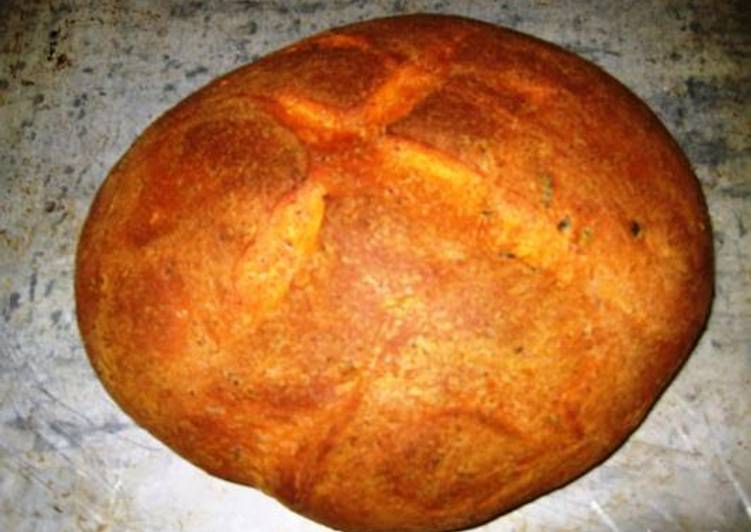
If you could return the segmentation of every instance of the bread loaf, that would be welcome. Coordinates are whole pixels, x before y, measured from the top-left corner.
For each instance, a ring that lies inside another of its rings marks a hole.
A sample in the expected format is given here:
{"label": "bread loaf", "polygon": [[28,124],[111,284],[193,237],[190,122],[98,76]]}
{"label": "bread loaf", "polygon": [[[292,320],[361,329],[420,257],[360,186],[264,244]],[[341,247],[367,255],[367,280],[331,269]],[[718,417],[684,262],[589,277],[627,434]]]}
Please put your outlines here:
{"label": "bread loaf", "polygon": [[220,78],[178,104],[150,126],[113,169],[96,196],[81,237],[77,255],[76,292],[79,326],[90,360],[109,393],[133,419],[182,456],[213,475],[261,489],[294,510],[337,529],[355,531],[433,531],[457,529],[488,520],[573,479],[607,457],[634,430],[689,353],[705,321],[712,291],[711,230],[701,189],[684,156],[656,117],[629,91],[599,68],[557,47],[513,31],[462,18],[418,15],[375,20],[343,27],[306,39]]}

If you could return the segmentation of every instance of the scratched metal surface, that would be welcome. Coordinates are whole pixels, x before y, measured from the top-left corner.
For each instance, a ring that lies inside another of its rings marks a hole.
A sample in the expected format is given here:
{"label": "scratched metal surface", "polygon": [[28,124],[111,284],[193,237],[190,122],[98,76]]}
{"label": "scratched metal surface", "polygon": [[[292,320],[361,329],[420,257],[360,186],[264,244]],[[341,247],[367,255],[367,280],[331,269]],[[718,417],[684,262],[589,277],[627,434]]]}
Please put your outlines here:
{"label": "scratched metal surface", "polygon": [[58,1],[32,2],[12,0],[0,3],[0,515],[0,531],[96,530],[129,531],[311,531],[323,528],[293,514],[260,493],[209,477],[171,453],[127,418],[106,395],[88,366],[75,325],[72,285],[73,256],[77,235],[93,194],[114,162],[152,119],[208,80],[300,37],[334,25],[376,16],[411,11],[453,12],[507,25],[558,43],[603,66],[650,103],[687,152],[704,186],[713,218],[717,264],[717,294],[708,328],[691,358],[637,433],[607,462],[579,480],[481,528],[490,531],[527,530],[751,530],[748,495],[751,490],[751,387],[751,234],[751,22],[742,15],[741,2],[684,1],[650,2],[545,1],[527,2],[379,2],[351,1],[287,3],[273,1],[177,2]]}

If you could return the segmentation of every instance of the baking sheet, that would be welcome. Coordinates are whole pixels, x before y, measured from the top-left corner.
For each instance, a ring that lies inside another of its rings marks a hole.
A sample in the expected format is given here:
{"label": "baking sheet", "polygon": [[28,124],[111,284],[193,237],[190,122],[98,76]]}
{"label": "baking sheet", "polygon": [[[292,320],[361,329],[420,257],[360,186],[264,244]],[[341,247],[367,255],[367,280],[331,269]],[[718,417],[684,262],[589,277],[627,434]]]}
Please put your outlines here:
{"label": "baking sheet", "polygon": [[717,293],[708,327],[691,358],[637,433],[603,465],[568,486],[479,528],[490,531],[533,530],[751,530],[751,450],[748,443],[751,414],[751,244],[751,22],[742,13],[742,2],[683,1],[390,2],[330,1],[118,2],[114,0],[29,2],[13,0],[0,3],[0,530],[27,531],[87,530],[96,531],[310,531],[326,529],[290,512],[259,492],[210,477],[176,456],[131,422],[110,400],[89,368],[75,324],[72,285],[73,256],[77,235],[95,191],[109,169],[149,121],[212,78],[301,37],[332,26],[376,16],[419,11],[462,14],[519,29],[560,44],[603,66],[648,102],[683,146],[705,188],[713,221],[717,268]]}

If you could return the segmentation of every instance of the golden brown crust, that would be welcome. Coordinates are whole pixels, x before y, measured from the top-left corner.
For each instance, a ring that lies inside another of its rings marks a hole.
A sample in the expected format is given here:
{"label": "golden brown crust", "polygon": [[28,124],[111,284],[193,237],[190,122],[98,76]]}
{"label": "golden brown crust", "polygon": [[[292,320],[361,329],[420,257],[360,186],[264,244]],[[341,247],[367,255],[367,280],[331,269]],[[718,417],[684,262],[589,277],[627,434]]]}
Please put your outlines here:
{"label": "golden brown crust", "polygon": [[307,39],[215,81],[155,121],[117,165],[97,195],[78,246],[76,281],[79,326],[94,368],[113,397],[139,423],[189,460],[217,476],[259,487],[301,513],[344,530],[449,530],[481,522],[568,481],[611,453],[637,425],[691,349],[706,316],[713,286],[709,220],[700,188],[683,155],[656,118],[637,98],[598,68],[554,46],[511,31],[456,17],[418,15],[359,23]]}

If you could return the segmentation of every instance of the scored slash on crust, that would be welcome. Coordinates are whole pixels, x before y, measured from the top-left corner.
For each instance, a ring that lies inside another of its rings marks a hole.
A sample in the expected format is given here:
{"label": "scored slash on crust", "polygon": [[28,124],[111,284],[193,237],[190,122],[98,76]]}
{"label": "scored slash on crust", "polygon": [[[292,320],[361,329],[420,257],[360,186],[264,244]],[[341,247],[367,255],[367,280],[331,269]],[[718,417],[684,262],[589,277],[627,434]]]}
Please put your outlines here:
{"label": "scored slash on crust", "polygon": [[268,314],[284,297],[288,291],[293,279],[303,265],[308,256],[315,251],[324,213],[324,187],[314,182],[308,181],[286,196],[273,211],[269,222],[239,259],[236,267],[234,286],[245,303],[244,314],[242,318],[243,326],[252,330],[258,319]]}

